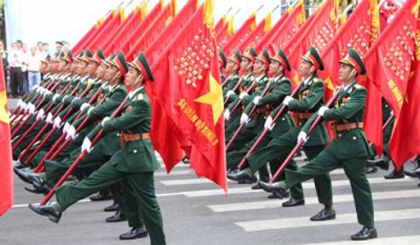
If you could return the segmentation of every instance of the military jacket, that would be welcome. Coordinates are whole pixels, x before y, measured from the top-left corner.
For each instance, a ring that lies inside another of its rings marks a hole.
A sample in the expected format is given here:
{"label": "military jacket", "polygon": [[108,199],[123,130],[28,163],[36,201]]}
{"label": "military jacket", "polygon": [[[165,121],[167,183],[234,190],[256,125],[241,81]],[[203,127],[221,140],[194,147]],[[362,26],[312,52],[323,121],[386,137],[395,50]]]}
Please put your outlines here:
{"label": "military jacket", "polygon": [[[333,120],[335,124],[358,123],[363,122],[365,111],[365,105],[367,94],[367,90],[362,86],[354,82],[345,91],[338,88],[339,92],[339,96],[334,105],[334,107],[324,112],[324,119],[328,121]],[[330,147],[334,147],[339,159],[348,159],[368,156],[372,153],[368,143],[362,126],[358,128],[339,132],[336,139],[331,142]],[[302,129],[307,132],[309,129],[312,123],[316,118],[315,114]]]}
{"label": "military jacket", "polygon": [[[139,90],[134,92],[133,96],[131,96],[125,106],[122,116],[108,121],[104,124],[103,128],[105,132],[117,130],[123,133],[140,134],[147,133],[150,131],[151,115],[151,107],[150,100],[146,93],[144,87]],[[122,172],[135,173],[151,172],[160,168],[160,165],[156,159],[153,147],[150,139],[141,139],[137,141],[125,142],[122,149],[115,154],[111,159],[111,164],[116,165],[118,170]]]}

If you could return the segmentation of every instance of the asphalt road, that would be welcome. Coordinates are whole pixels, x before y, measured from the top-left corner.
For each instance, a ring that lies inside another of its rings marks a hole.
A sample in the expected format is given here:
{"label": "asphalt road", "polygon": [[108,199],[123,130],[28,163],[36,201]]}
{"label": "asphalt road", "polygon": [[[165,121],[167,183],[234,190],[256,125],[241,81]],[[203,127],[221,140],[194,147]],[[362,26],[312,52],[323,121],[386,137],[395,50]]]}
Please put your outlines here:
{"label": "asphalt road", "polygon": [[[309,181],[304,184],[306,203],[303,207],[281,208],[281,200],[268,199],[265,192],[251,190],[249,185],[239,185],[235,183],[229,183],[229,193],[226,197],[220,188],[204,179],[197,179],[193,170],[181,162],[168,176],[164,168],[157,171],[155,178],[158,198],[163,214],[167,244],[185,245],[248,244],[359,244],[350,240],[350,235],[362,228],[357,224],[354,205],[349,183],[341,168],[332,173],[335,209],[337,213],[337,219],[332,221],[316,222],[309,221],[309,217],[323,208],[318,204],[313,183]],[[0,218],[0,245],[58,245],[87,244],[91,245],[126,244],[149,244],[149,238],[139,239],[131,241],[119,241],[118,235],[129,230],[126,222],[114,223],[105,223],[105,218],[113,214],[101,211],[112,201],[92,202],[84,200],[68,209],[63,215],[59,224],[52,223],[45,217],[39,216],[27,208],[28,203],[37,203],[43,198],[25,191],[23,182],[15,178],[15,205],[4,217]],[[420,180],[407,177],[403,179],[387,180],[382,177],[387,173],[381,170],[377,173],[368,176],[373,191],[376,225],[380,237],[365,244],[420,244],[420,189],[417,185]],[[413,168],[414,164],[408,163],[407,169]],[[301,159],[297,162],[303,164]]]}

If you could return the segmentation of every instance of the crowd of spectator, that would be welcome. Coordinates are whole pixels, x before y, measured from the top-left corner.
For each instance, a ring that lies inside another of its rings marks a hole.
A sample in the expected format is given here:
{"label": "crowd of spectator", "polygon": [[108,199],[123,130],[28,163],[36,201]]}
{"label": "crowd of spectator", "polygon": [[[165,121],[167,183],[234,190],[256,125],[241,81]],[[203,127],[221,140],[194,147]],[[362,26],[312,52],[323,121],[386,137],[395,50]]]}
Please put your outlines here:
{"label": "crowd of spectator", "polygon": [[[4,78],[8,86],[8,98],[18,98],[29,92],[34,86],[39,84],[42,78],[42,74],[40,73],[40,69],[41,60],[43,60],[49,55],[50,55],[48,43],[39,41],[36,46],[34,45],[29,47],[19,39],[11,44],[11,48],[7,51],[3,41],[0,41],[0,53],[2,57],[4,76]],[[68,52],[69,48],[69,44],[64,41],[56,41],[56,49],[53,55],[56,55],[62,51]]]}

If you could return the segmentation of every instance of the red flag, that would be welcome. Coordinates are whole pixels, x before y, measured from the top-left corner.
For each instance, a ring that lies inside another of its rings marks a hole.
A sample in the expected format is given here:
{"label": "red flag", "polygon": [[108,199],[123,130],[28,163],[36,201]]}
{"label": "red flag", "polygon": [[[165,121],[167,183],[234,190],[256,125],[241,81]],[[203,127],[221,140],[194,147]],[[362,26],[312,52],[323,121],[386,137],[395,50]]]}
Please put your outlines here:
{"label": "red flag", "polygon": [[81,51],[84,50],[103,28],[105,28],[108,24],[113,18],[113,14],[112,13],[108,15],[105,20],[102,18],[99,20],[97,24],[95,24],[94,29],[91,34],[87,35],[86,35],[73,47],[72,51],[75,56]]}
{"label": "red flag", "polygon": [[322,53],[326,48],[328,44],[333,38],[337,30],[338,24],[338,0],[328,0],[327,1],[322,3],[322,4],[317,12],[309,24],[305,24],[301,29],[304,31],[298,33],[291,38],[288,43],[284,46],[284,50],[288,56],[290,63],[292,67],[297,68],[299,64],[300,60],[300,56],[307,52],[311,45],[316,47],[319,53]]}
{"label": "red flag", "polygon": [[125,53],[125,54],[128,53],[132,45],[136,42],[143,32],[156,18],[162,10],[163,8],[163,1],[157,3],[147,16],[141,22],[139,26],[132,31],[129,35],[125,36],[125,40],[119,45],[114,47],[117,49],[112,51],[121,51]]}
{"label": "red flag", "polygon": [[356,50],[361,57],[363,57],[376,40],[378,35],[379,27],[379,14],[377,8],[377,0],[366,0],[359,3],[351,16],[339,30],[328,46],[321,55],[325,67],[324,71],[319,71],[318,75],[323,79],[326,84],[325,98],[328,100],[334,92],[335,87],[339,86],[342,84],[338,79],[339,63],[336,61],[339,60],[347,54],[349,49],[352,48]]}
{"label": "red flag", "polygon": [[[417,31],[418,27],[417,18],[419,6],[416,0],[411,0],[406,2],[402,9],[398,13],[395,18],[386,28],[380,36],[375,44],[366,55],[365,60],[367,65],[369,81],[377,87],[392,109],[396,117],[396,127],[410,123],[410,127],[417,129],[416,125],[417,121],[404,121],[410,118],[416,117],[409,114],[414,111],[411,103],[416,100],[408,101],[407,86],[411,86],[415,90],[417,85],[408,85],[410,80],[414,83],[412,79],[413,70],[418,69],[415,55],[418,50],[416,43],[418,43]],[[392,134],[390,148],[391,156],[398,168],[402,167],[405,161],[417,153],[415,148],[419,145],[412,145],[419,139],[415,139],[417,132],[411,132],[411,129],[407,129],[399,128],[398,135]],[[367,113],[371,117],[380,117],[381,114],[375,114],[379,109],[369,105],[370,101],[367,102]],[[404,117],[400,119],[400,112],[403,104],[408,104]],[[378,134],[382,135],[382,130],[379,130]],[[410,134],[401,134],[405,132],[410,132]],[[405,137],[405,143],[401,140]],[[413,79],[417,78],[416,73]],[[409,96],[413,96],[414,92]],[[406,156],[412,153],[412,155]]]}
{"label": "red flag", "polygon": [[225,13],[220,19],[217,24],[216,23],[215,30],[216,36],[223,30],[225,26],[227,26],[228,22],[227,24],[227,16]]}
{"label": "red flag", "polygon": [[[261,50],[264,48],[269,48],[276,51],[280,48],[284,48],[287,43],[294,37],[296,36],[299,30],[300,30],[310,22],[309,20],[305,22],[306,19],[304,5],[302,0],[298,2],[298,3],[294,9],[290,8],[289,9],[286,15],[287,19],[285,19],[283,23],[277,29],[275,26],[276,32],[274,33],[270,33],[270,36],[261,41],[261,43],[257,46],[257,50]],[[316,13],[312,15],[313,17]]]}
{"label": "red flag", "polygon": [[[270,44],[274,41],[271,40],[275,39],[275,37],[278,32],[285,24],[288,18],[289,14],[287,11],[277,22],[271,29],[260,41],[255,47],[254,49],[255,49],[257,53],[261,53],[264,48],[270,48]],[[271,50],[272,51],[275,49]]]}
{"label": "red flag", "polygon": [[234,15],[233,17],[232,15],[227,24],[222,27],[221,30],[217,31],[216,34],[216,39],[219,50],[220,49],[226,45],[228,43],[235,33],[234,24]]}
{"label": "red flag", "polygon": [[[184,153],[178,140],[178,136],[179,134],[171,119],[167,115],[160,103],[160,95],[155,93],[150,85],[151,84],[146,84],[147,91],[151,99],[152,109],[151,130],[150,132],[153,145],[156,151],[158,151],[167,167],[168,172],[174,166],[184,157]],[[148,46],[145,52],[151,65],[155,64],[157,59],[167,47],[169,43],[185,25],[197,9],[198,5],[198,0],[190,0],[163,31],[159,35],[152,44]]]}
{"label": "red flag", "polygon": [[229,41],[226,45],[222,46],[222,48],[225,54],[229,56],[240,45],[251,33],[255,28],[256,24],[256,13],[253,13],[242,26],[234,35]]}
{"label": "red flag", "polygon": [[138,38],[135,43],[131,46],[129,50],[126,54],[126,60],[132,60],[137,56],[140,51],[144,50],[147,46],[151,44],[160,33],[167,25],[175,15],[176,1],[173,1],[167,5],[158,15],[153,22],[151,22]]}
{"label": "red flag", "polygon": [[262,39],[271,29],[272,19],[272,15],[273,14],[269,13],[264,20],[261,21],[258,25],[251,33],[238,47],[239,52],[242,53],[252,47],[254,48]]}
{"label": "red flag", "polygon": [[124,8],[121,8],[118,12],[114,12],[112,20],[101,30],[87,46],[86,48],[89,48],[92,52],[96,52],[100,47],[101,49],[103,44],[105,39],[106,41],[106,37],[111,36],[113,35],[115,30],[118,29],[121,24],[124,20],[124,12],[125,12]]}
{"label": "red flag", "polygon": [[416,60],[414,64],[414,75],[408,83],[406,95],[400,112],[400,115],[396,122],[389,146],[390,154],[398,170],[400,170],[408,159],[420,153],[420,111],[419,107],[420,103],[420,66],[419,47],[417,47],[417,53]]}
{"label": "red flag", "polygon": [[191,166],[198,176],[205,176],[221,186],[227,192],[226,168],[224,138],[224,121],[222,115],[223,109],[222,88],[219,73],[217,48],[214,34],[213,11],[213,1],[205,1],[205,9],[202,5],[179,34],[172,41],[152,69],[157,79],[152,85],[155,92],[160,95],[160,101],[168,116],[172,120],[180,135],[179,141],[190,153]]}
{"label": "red flag", "polygon": [[0,60],[0,150],[0,154],[2,158],[0,162],[0,216],[6,213],[8,209],[10,209],[13,203],[13,174],[12,165],[13,167],[11,148],[11,143],[9,121],[7,101],[7,91],[4,79],[4,72],[3,67],[2,60]]}

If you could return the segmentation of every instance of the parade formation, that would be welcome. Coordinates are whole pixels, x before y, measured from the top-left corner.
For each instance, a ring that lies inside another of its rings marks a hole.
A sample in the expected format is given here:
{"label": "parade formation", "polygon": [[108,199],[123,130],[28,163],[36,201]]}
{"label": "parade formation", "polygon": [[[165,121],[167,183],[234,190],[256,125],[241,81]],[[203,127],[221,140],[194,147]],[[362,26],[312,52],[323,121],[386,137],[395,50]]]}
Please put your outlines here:
{"label": "parade formation", "polygon": [[[16,109],[10,112],[10,136],[15,175],[27,184],[25,191],[40,195],[40,203],[28,205],[32,211],[56,223],[65,222],[65,217],[73,211],[67,209],[83,198],[91,196],[92,201],[112,198],[114,204],[104,209],[115,212],[106,222],[128,221],[129,231],[118,236],[122,241],[150,236],[150,244],[166,244],[164,222],[156,196],[154,174],[161,166],[155,155],[159,153],[168,172],[181,160],[187,161],[199,177],[206,177],[222,187],[229,197],[227,180],[250,186],[251,190],[268,192],[271,199],[286,199],[281,205],[288,208],[305,205],[303,182],[313,179],[320,211],[307,218],[314,222],[329,222],[340,215],[334,207],[331,171],[341,167],[350,184],[360,230],[349,233],[350,240],[365,240],[377,238],[382,232],[375,227],[374,203],[367,175],[394,164],[394,170],[384,178],[391,179],[409,177],[420,178],[420,168],[404,172],[404,164],[409,160],[417,161],[420,153],[420,133],[418,101],[420,88],[419,68],[420,48],[419,5],[416,0],[407,0],[395,13],[380,12],[385,1],[365,0],[342,4],[335,0],[325,0],[309,15],[302,0],[290,5],[278,21],[271,27],[271,14],[257,25],[254,12],[239,30],[233,31],[232,21],[225,17],[214,23],[214,2],[190,0],[178,13],[175,0],[166,5],[159,3],[148,13],[145,2],[124,19],[121,5],[95,25],[71,51],[58,53],[43,60],[40,69],[43,76],[42,82],[20,100]],[[308,160],[300,168],[294,159],[299,154]]]}

